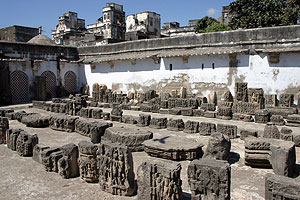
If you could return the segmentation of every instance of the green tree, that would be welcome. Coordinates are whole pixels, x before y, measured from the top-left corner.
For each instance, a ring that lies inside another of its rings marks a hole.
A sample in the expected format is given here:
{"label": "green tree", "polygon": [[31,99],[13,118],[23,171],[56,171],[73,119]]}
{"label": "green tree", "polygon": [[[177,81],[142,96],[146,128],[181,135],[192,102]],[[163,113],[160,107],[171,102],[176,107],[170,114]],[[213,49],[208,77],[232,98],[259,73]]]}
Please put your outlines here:
{"label": "green tree", "polygon": [[218,22],[215,22],[209,26],[205,29],[205,32],[216,32],[223,31],[227,31],[231,30],[229,26],[226,24]]}
{"label": "green tree", "polygon": [[300,15],[300,0],[238,0],[231,3],[230,6],[230,15],[233,17],[229,25],[232,29],[245,28],[269,27],[272,26],[287,25],[296,24],[299,19]]}
{"label": "green tree", "polygon": [[206,16],[204,17],[198,21],[194,29],[195,32],[198,33],[204,33],[206,28],[212,24],[219,21],[217,21],[217,20],[211,17]]}

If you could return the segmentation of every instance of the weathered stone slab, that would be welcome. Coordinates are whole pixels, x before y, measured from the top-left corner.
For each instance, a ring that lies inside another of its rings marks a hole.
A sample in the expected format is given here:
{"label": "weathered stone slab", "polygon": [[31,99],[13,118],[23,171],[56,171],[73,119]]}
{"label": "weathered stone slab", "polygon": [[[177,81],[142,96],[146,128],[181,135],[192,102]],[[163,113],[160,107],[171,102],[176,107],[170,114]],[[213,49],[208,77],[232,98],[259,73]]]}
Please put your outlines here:
{"label": "weathered stone slab", "polygon": [[44,149],[41,153],[42,163],[44,166],[46,171],[49,172],[58,172],[58,160],[63,156],[61,151],[60,148],[54,147],[55,148],[50,148]]}
{"label": "weathered stone slab", "polygon": [[269,138],[280,139],[280,133],[276,125],[270,122],[268,123],[267,124],[264,129],[264,132],[263,137],[265,138]]}
{"label": "weathered stone slab", "polygon": [[282,107],[292,107],[290,106],[294,105],[294,94],[281,94],[279,98],[279,105]]}
{"label": "weathered stone slab", "polygon": [[248,101],[252,103],[258,103],[260,105],[260,109],[264,109],[265,105],[264,92],[262,88],[248,88]]}
{"label": "weathered stone slab", "polygon": [[169,109],[163,109],[161,107],[159,113],[162,114],[169,114]]}
{"label": "weathered stone slab", "polygon": [[165,199],[180,200],[182,195],[182,187],[181,189],[182,182],[180,178],[181,165],[174,162],[160,159],[150,160],[141,164],[138,168],[137,173],[138,195],[138,199],[148,200],[157,199]]}
{"label": "weathered stone slab", "polygon": [[181,109],[179,108],[172,108],[170,109],[169,110],[169,114],[172,115],[181,115]]}
{"label": "weathered stone slab", "polygon": [[48,146],[46,146],[38,144],[34,146],[33,150],[33,154],[32,159],[37,162],[42,164],[42,152],[45,151],[45,150],[51,148]]}
{"label": "weathered stone slab", "polygon": [[233,125],[223,124],[217,124],[217,126],[216,131],[221,133],[222,134],[226,136],[230,139],[234,139],[237,138],[237,126]]}
{"label": "weathered stone slab", "polygon": [[80,112],[80,116],[84,118],[92,118],[92,113],[93,109],[91,108],[82,108]]}
{"label": "weathered stone slab", "polygon": [[123,113],[122,108],[121,110],[120,106],[117,106],[113,108],[110,114],[110,120],[112,121],[116,121],[121,122]]}
{"label": "weathered stone slab", "polygon": [[103,110],[99,108],[93,108],[92,111],[92,118],[95,119],[101,119],[102,117]]}
{"label": "weathered stone slab", "polygon": [[87,141],[80,141],[78,145],[79,153],[79,157],[78,162],[80,174],[80,178],[85,181],[89,183],[94,183],[99,181],[99,171],[97,165],[96,155],[97,153],[98,147],[92,143]]}
{"label": "weathered stone slab", "polygon": [[139,114],[139,118],[138,121],[137,126],[143,127],[148,126],[150,125],[151,117],[151,115],[149,115]]}
{"label": "weathered stone slab", "polygon": [[204,110],[205,111],[215,111],[216,109],[216,105],[212,103],[202,103],[200,107],[200,109]]}
{"label": "weathered stone slab", "polygon": [[209,199],[216,200],[230,200],[231,169],[229,163],[226,161],[211,159],[204,158],[199,160],[193,160],[188,167],[188,172],[187,170],[188,178],[188,182],[190,186],[192,194],[192,199],[195,200]]}
{"label": "weathered stone slab", "polygon": [[240,137],[241,140],[243,140],[248,137],[258,137],[258,132],[256,131],[247,130],[243,129],[239,129]]}
{"label": "weathered stone slab", "polygon": [[7,114],[10,113],[14,112],[14,110],[12,109],[0,109],[0,117],[7,117]]}
{"label": "weathered stone slab", "polygon": [[103,112],[102,115],[103,120],[110,120],[110,113],[106,112]]}
{"label": "weathered stone slab", "polygon": [[136,190],[135,177],[133,167],[133,159],[131,151],[125,146],[116,143],[104,142],[106,143],[101,143],[98,149],[97,154],[97,164],[99,171],[99,183],[102,190],[106,192],[110,193],[114,195],[125,196],[129,196],[134,195]]}
{"label": "weathered stone slab", "polygon": [[13,151],[17,151],[16,150],[17,139],[20,133],[21,132],[25,130],[21,129],[8,129],[6,133],[6,141],[7,147]]}
{"label": "weathered stone slab", "polygon": [[79,176],[79,171],[78,162],[79,152],[78,147],[74,144],[70,143],[70,144],[65,145],[60,148],[63,154],[63,157],[58,160],[58,172],[63,178],[67,179]]}
{"label": "weathered stone slab", "polygon": [[253,122],[254,120],[252,116],[253,115],[247,115],[238,113],[234,113],[233,116],[233,118],[231,119],[245,122]]}
{"label": "weathered stone slab", "polygon": [[152,110],[152,106],[146,104],[142,104],[140,107],[140,110],[143,112],[151,112]]}
{"label": "weathered stone slab", "polygon": [[274,107],[278,106],[279,102],[277,98],[277,95],[275,94],[271,94],[269,95],[265,95],[265,103],[267,107]]}
{"label": "weathered stone slab", "polygon": [[244,82],[236,82],[235,85],[235,100],[238,101],[244,102],[248,102],[248,83]]}
{"label": "weathered stone slab", "polygon": [[152,118],[150,121],[149,127],[152,128],[159,129],[163,129],[167,128],[168,119],[166,118]]}
{"label": "weathered stone slab", "polygon": [[6,142],[6,133],[9,128],[9,122],[8,118],[4,117],[0,117],[0,144],[6,144],[7,140]]}
{"label": "weathered stone slab", "polygon": [[17,119],[20,123],[22,119],[24,116],[25,116],[37,114],[38,113],[27,113],[24,111],[18,111],[20,112],[16,112],[15,115],[16,121]]}
{"label": "weathered stone slab", "polygon": [[49,125],[50,117],[48,116],[44,116],[37,114],[33,115],[30,115],[22,117],[21,122],[27,126],[28,127],[41,128],[48,127]]}
{"label": "weathered stone slab", "polygon": [[281,142],[272,143],[270,147],[271,153],[270,161],[272,165],[272,167],[275,173],[276,174],[289,177],[292,177],[295,168],[296,158],[296,154],[295,145],[293,142],[289,141],[279,141]]}
{"label": "weathered stone slab", "polygon": [[287,118],[287,122],[286,124],[287,126],[300,127],[300,115],[296,114],[292,114],[294,115],[288,115]]}
{"label": "weathered stone slab", "polygon": [[292,132],[293,132],[292,130],[286,127],[283,127],[280,132],[280,139],[287,141],[293,141],[293,136]]}
{"label": "weathered stone slab", "polygon": [[130,115],[123,115],[122,118],[122,122],[128,124],[137,124],[138,120],[138,118]]}
{"label": "weathered stone slab", "polygon": [[285,124],[284,117],[279,115],[272,115],[270,118],[270,122],[271,122],[278,126],[283,126]]}
{"label": "weathered stone slab", "polygon": [[193,116],[193,109],[191,108],[184,108],[182,109],[181,110],[181,115],[186,116]]}
{"label": "weathered stone slab", "polygon": [[203,117],[204,115],[204,113],[205,111],[201,109],[194,109],[193,111],[193,115],[199,117]]}
{"label": "weathered stone slab", "polygon": [[295,143],[296,147],[300,147],[300,133],[298,132],[294,132],[292,133],[293,135],[293,142]]}
{"label": "weathered stone slab", "polygon": [[295,179],[290,178],[274,174],[267,174],[265,180],[265,199],[268,200],[278,199],[293,200],[300,200],[300,182]]}
{"label": "weathered stone slab", "polygon": [[193,121],[188,120],[185,124],[184,126],[184,130],[182,130],[186,133],[190,133],[191,134],[200,132],[199,131],[199,122]]}
{"label": "weathered stone slab", "polygon": [[232,118],[232,113],[233,115],[231,107],[218,107],[218,109],[217,113],[216,118],[221,119],[227,120],[231,120]]}
{"label": "weathered stone slab", "polygon": [[154,104],[153,106],[152,104],[151,112],[154,113],[159,113],[160,109],[160,105],[156,104]]}
{"label": "weathered stone slab", "polygon": [[46,101],[39,101],[33,100],[32,103],[33,108],[43,109],[44,107],[44,103],[45,105]]}
{"label": "weathered stone slab", "polygon": [[214,134],[213,132],[210,138],[203,157],[206,158],[208,158],[220,160],[228,160],[229,158],[231,146],[231,142],[227,135],[226,136],[218,132],[215,132]]}
{"label": "weathered stone slab", "polygon": [[216,132],[216,124],[207,122],[201,122],[199,125],[199,131],[200,135],[210,135],[214,132]]}
{"label": "weathered stone slab", "polygon": [[169,119],[167,125],[167,129],[173,131],[183,131],[185,124],[184,126],[184,121],[181,119]]}
{"label": "weathered stone slab", "polygon": [[78,120],[78,117],[67,116],[63,115],[54,115],[56,116],[52,116],[49,123],[49,127],[54,130],[70,132],[74,132],[75,128],[75,121]]}
{"label": "weathered stone slab", "polygon": [[16,151],[20,156],[27,157],[31,157],[33,154],[33,149],[36,144],[38,144],[38,138],[36,134],[35,135],[31,135],[24,131],[22,131],[17,138],[16,145]]}
{"label": "weathered stone slab", "polygon": [[266,123],[270,121],[270,115],[268,111],[269,110],[263,109],[265,110],[259,110],[255,111],[255,123]]}
{"label": "weathered stone slab", "polygon": [[147,154],[154,157],[157,157],[166,159],[179,161],[180,160],[191,160],[202,157],[203,153],[202,149],[202,145],[195,141],[190,139],[184,138],[172,137],[166,136],[168,137],[164,137],[156,139],[148,140],[144,142],[143,143],[145,147],[144,149]]}
{"label": "weathered stone slab", "polygon": [[217,112],[215,111],[206,111],[203,113],[203,117],[210,118],[216,118]]}
{"label": "weathered stone slab", "polygon": [[149,131],[144,131],[140,129],[132,127],[133,128],[123,127],[113,127],[105,129],[105,135],[104,133],[103,139],[108,140],[114,143],[119,143],[123,145],[128,147],[131,151],[143,151],[145,147],[141,144],[145,141],[153,138],[153,133]]}
{"label": "weathered stone slab", "polygon": [[294,107],[288,108],[277,107],[273,108],[268,108],[268,110],[271,116],[275,115],[279,115],[284,117],[286,119],[288,115],[290,115],[297,114],[298,112],[297,108],[292,108]]}
{"label": "weathered stone slab", "polygon": [[249,115],[254,115],[256,110],[259,110],[260,109],[260,105],[258,103],[242,102],[235,102],[232,107],[233,113],[239,113]]}

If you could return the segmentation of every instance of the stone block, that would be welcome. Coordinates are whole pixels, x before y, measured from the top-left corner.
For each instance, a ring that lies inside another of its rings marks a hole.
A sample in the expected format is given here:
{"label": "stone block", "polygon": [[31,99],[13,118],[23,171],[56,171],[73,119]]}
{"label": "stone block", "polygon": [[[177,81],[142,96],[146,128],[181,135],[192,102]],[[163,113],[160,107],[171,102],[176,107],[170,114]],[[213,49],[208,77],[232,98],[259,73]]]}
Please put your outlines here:
{"label": "stone block", "polygon": [[173,108],[169,109],[169,114],[172,115],[180,115],[181,113],[181,109],[177,108]]}
{"label": "stone block", "polygon": [[154,90],[150,90],[146,92],[145,93],[145,101],[148,101],[156,97],[156,91]]}
{"label": "stone block", "polygon": [[95,121],[86,119],[77,119],[75,123],[75,132],[80,134],[84,136],[90,137],[92,142],[95,143],[100,143],[101,139],[101,138],[104,134],[104,133],[107,128],[112,126],[112,124],[111,123]]}
{"label": "stone block", "polygon": [[168,137],[164,137],[155,139],[148,140],[142,143],[144,144],[144,149],[147,154],[151,156],[161,158],[178,161],[183,160],[191,160],[199,158],[201,158],[203,154],[202,147],[203,145],[199,144],[199,142],[183,137],[182,138],[174,137],[166,136]]}
{"label": "stone block", "polygon": [[60,113],[65,114],[67,111],[67,104],[65,103],[60,103],[59,112]]}
{"label": "stone block", "polygon": [[41,153],[42,163],[44,166],[46,171],[49,172],[55,172],[57,173],[59,168],[58,161],[63,155],[62,151],[58,148],[54,147],[56,148],[50,148],[44,149]]}
{"label": "stone block", "polygon": [[63,115],[54,115],[56,116],[52,116],[49,123],[49,127],[54,130],[70,132],[74,132],[75,128],[75,121],[78,120],[78,117],[67,116]]}
{"label": "stone block", "polygon": [[238,113],[234,113],[233,116],[233,118],[231,119],[245,122],[253,122],[254,120],[252,116],[251,115],[247,115]]}
{"label": "stone block", "polygon": [[152,128],[159,129],[163,129],[167,128],[168,119],[166,118],[152,118],[150,121],[149,127]]}
{"label": "stone block", "polygon": [[160,105],[156,104],[154,104],[153,106],[152,104],[151,112],[154,113],[159,113],[160,109]]}
{"label": "stone block", "polygon": [[193,133],[198,133],[199,131],[199,122],[193,121],[188,120],[184,125],[184,130],[182,130],[186,133],[195,134]]}
{"label": "stone block", "polygon": [[163,109],[161,107],[159,113],[162,114],[169,114],[169,109]]}
{"label": "stone block", "polygon": [[259,104],[259,109],[264,109],[265,107],[265,105],[264,92],[262,88],[248,88],[248,101],[251,103],[255,103]]}
{"label": "stone block", "polygon": [[292,107],[294,104],[294,94],[281,94],[279,98],[279,105],[282,107]]}
{"label": "stone block", "polygon": [[140,106],[140,110],[143,112],[151,112],[152,110],[152,106],[143,104]]}
{"label": "stone block", "polygon": [[269,110],[263,109],[265,110],[256,110],[255,113],[255,123],[266,123],[270,121],[270,115],[268,111]]}
{"label": "stone block", "polygon": [[6,115],[9,113],[11,113],[15,111],[12,109],[0,109],[0,117],[8,117]]}
{"label": "stone block", "polygon": [[140,129],[132,127],[133,128],[121,127],[113,127],[105,129],[105,132],[104,137],[103,135],[104,140],[108,140],[114,143],[119,143],[123,145],[128,147],[131,151],[143,151],[145,147],[141,144],[145,141],[153,138],[153,133],[149,131],[144,131]]}
{"label": "stone block", "polygon": [[79,176],[79,171],[78,162],[79,152],[78,147],[74,144],[70,143],[65,145],[60,148],[63,154],[63,157],[58,160],[58,172],[63,178],[67,179]]}
{"label": "stone block", "polygon": [[208,99],[205,97],[196,97],[197,102],[200,107],[203,103],[208,103]]}
{"label": "stone block", "polygon": [[189,164],[187,172],[188,176],[188,181],[192,194],[192,199],[195,200],[209,199],[216,200],[229,200],[230,198],[231,171],[230,164],[226,161],[211,159],[204,158],[199,160],[194,160]]}
{"label": "stone block", "polygon": [[295,145],[293,142],[289,141],[283,141],[275,143],[275,142],[271,144],[270,148],[271,152],[270,161],[272,165],[272,167],[275,173],[276,174],[289,177],[292,177],[295,168],[296,158],[296,154]]}
{"label": "stone block", "polygon": [[93,108],[92,113],[92,118],[95,119],[101,119],[102,117],[103,110],[99,108]]}
{"label": "stone block", "polygon": [[217,126],[216,131],[221,133],[222,134],[226,136],[230,139],[234,139],[237,138],[237,126],[233,125],[223,124],[217,124]]}
{"label": "stone block", "polygon": [[270,122],[268,123],[267,124],[264,129],[263,137],[265,138],[269,138],[280,139],[280,133],[276,125]]}
{"label": "stone block", "polygon": [[248,102],[248,83],[242,82],[236,82],[235,85],[235,101]]}
{"label": "stone block", "polygon": [[207,122],[200,122],[199,127],[200,136],[201,135],[210,135],[214,132],[216,132],[216,124]]}
{"label": "stone block", "polygon": [[270,122],[271,122],[278,126],[283,126],[285,124],[284,117],[279,115],[272,115],[270,118]]}
{"label": "stone block", "polygon": [[297,108],[292,108],[294,107],[288,108],[276,107],[274,108],[268,108],[268,110],[271,116],[275,115],[279,115],[284,117],[285,120],[289,114],[290,115],[297,114],[298,112]]}
{"label": "stone block", "polygon": [[6,144],[7,140],[6,142],[6,133],[9,128],[9,122],[8,118],[4,117],[0,117],[0,144]]}
{"label": "stone block", "polygon": [[292,132],[293,132],[292,130],[286,127],[283,127],[280,132],[280,139],[287,141],[293,141],[293,136]]}
{"label": "stone block", "polygon": [[167,125],[167,129],[173,131],[183,131],[184,127],[184,121],[181,119],[169,119]]}
{"label": "stone block", "polygon": [[240,137],[241,140],[245,140],[245,138],[250,137],[258,137],[258,132],[256,131],[249,130],[243,129],[239,129]]}
{"label": "stone block", "polygon": [[32,157],[33,153],[33,149],[36,144],[38,144],[38,138],[36,134],[35,135],[31,135],[24,131],[22,131],[17,138],[16,145],[16,151],[20,156],[27,157]]}
{"label": "stone block", "polygon": [[131,110],[136,111],[140,111],[140,109],[141,111],[140,106],[131,106]]}
{"label": "stone block", "polygon": [[296,132],[291,133],[293,134],[293,142],[295,143],[296,147],[300,147],[300,133]]}
{"label": "stone block", "polygon": [[92,113],[93,109],[89,108],[82,108],[80,112],[80,116],[84,118],[92,118]]}
{"label": "stone block", "polygon": [[292,114],[294,115],[288,115],[287,118],[287,122],[286,124],[287,126],[300,127],[300,115],[296,114]]}
{"label": "stone block", "polygon": [[216,109],[216,108],[215,104],[211,103],[202,103],[200,107],[200,109],[204,110],[205,111],[215,111]]}
{"label": "stone block", "polygon": [[210,118],[216,118],[217,112],[215,111],[206,111],[203,113],[203,117]]}
{"label": "stone block", "polygon": [[100,188],[104,191],[110,193],[114,195],[125,196],[129,196],[133,195],[136,191],[135,177],[133,167],[133,159],[131,151],[125,146],[116,143],[104,142],[106,143],[101,143],[98,149],[97,154],[97,166],[99,170],[99,180]]}
{"label": "stone block", "polygon": [[138,118],[130,115],[123,115],[122,118],[122,122],[128,124],[137,124]]}
{"label": "stone block", "polygon": [[21,122],[27,126],[28,127],[41,128],[48,127],[49,125],[50,117],[48,116],[43,116],[39,114],[34,114],[36,115],[30,115],[22,117]]}
{"label": "stone block", "polygon": [[234,100],[232,95],[230,91],[228,90],[222,95],[221,100],[224,102],[233,102]]}
{"label": "stone block", "polygon": [[213,132],[208,142],[208,144],[206,148],[206,150],[203,157],[206,158],[208,158],[220,160],[228,160],[229,158],[231,146],[231,142],[227,135],[226,136],[218,132],[215,132],[214,134]]}
{"label": "stone block", "polygon": [[278,106],[279,102],[278,103],[277,95],[275,94],[271,94],[269,95],[265,95],[265,103],[267,107],[274,107]]}
{"label": "stone block", "polygon": [[149,126],[150,124],[151,119],[151,115],[149,115],[139,114],[139,118],[138,121],[137,126],[142,127]]}
{"label": "stone block", "polygon": [[89,183],[94,183],[99,181],[99,171],[97,165],[97,161],[96,156],[98,148],[97,146],[90,142],[86,141],[80,141],[78,145],[79,153],[79,157],[78,162],[80,174],[80,178],[85,181]]}
{"label": "stone block", "polygon": [[293,200],[300,200],[300,182],[295,179],[290,178],[274,174],[267,174],[265,180],[265,199],[268,200],[278,199]]}
{"label": "stone block", "polygon": [[110,120],[110,113],[106,112],[103,112],[102,115],[103,120]]}
{"label": "stone block", "polygon": [[25,130],[21,129],[8,129],[6,133],[6,141],[7,147],[13,151],[16,151],[17,137],[18,139],[19,134],[23,131]]}
{"label": "stone block", "polygon": [[44,107],[44,103],[45,105],[46,101],[37,101],[33,100],[32,103],[33,108],[43,109]]}
{"label": "stone block", "polygon": [[235,102],[233,105],[232,109],[233,113],[239,113],[249,115],[254,115],[256,110],[259,110],[260,109],[260,105],[257,103],[244,102],[238,101],[240,102]]}
{"label": "stone block", "polygon": [[191,108],[184,108],[182,109],[181,110],[181,115],[186,116],[193,116],[193,109]]}
{"label": "stone block", "polygon": [[160,107],[164,109],[168,109],[168,100],[162,100],[161,103]]}
{"label": "stone block", "polygon": [[194,116],[201,117],[205,116],[204,115],[204,113],[205,111],[201,109],[194,109],[193,112]]}
{"label": "stone block", "polygon": [[232,113],[233,115],[231,107],[218,107],[217,115],[215,116],[219,119],[230,120],[232,119]]}
{"label": "stone block", "polygon": [[138,195],[138,199],[148,200],[157,199],[165,199],[180,200],[182,196],[182,187],[181,189],[182,182],[180,178],[181,169],[181,165],[174,162],[160,159],[158,160],[150,160],[142,163],[138,168],[137,173]]}
{"label": "stone block", "polygon": [[51,148],[48,146],[46,146],[38,144],[34,146],[33,150],[33,154],[32,159],[37,162],[42,164],[42,152],[45,151],[45,150]]}

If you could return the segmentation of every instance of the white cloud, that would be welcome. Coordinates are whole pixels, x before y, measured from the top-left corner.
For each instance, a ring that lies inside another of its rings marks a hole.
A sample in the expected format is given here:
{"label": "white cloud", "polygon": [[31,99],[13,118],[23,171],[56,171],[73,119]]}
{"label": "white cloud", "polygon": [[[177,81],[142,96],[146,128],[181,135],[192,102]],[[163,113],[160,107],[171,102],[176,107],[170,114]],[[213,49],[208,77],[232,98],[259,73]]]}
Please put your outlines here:
{"label": "white cloud", "polygon": [[216,10],[217,9],[211,8],[207,10],[207,15],[208,15],[212,16],[217,14],[219,12]]}

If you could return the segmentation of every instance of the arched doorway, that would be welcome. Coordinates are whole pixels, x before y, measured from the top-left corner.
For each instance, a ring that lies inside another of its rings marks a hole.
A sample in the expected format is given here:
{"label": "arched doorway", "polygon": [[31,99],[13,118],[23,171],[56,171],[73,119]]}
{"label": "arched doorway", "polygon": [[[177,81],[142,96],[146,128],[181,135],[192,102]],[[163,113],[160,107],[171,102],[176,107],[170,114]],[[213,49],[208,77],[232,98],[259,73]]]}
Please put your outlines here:
{"label": "arched doorway", "polygon": [[10,87],[12,98],[12,102],[15,103],[24,103],[29,101],[29,81],[28,76],[24,72],[17,70],[15,71],[13,71],[10,75]]}
{"label": "arched doorway", "polygon": [[64,87],[66,91],[67,94],[73,94],[77,92],[77,78],[75,73],[71,71],[69,71],[65,73],[64,80]]}
{"label": "arched doorway", "polygon": [[47,77],[46,78],[46,88],[47,98],[52,98],[56,97],[56,85],[57,87],[56,81],[56,77],[54,73],[50,71],[46,71],[41,74],[41,76]]}

